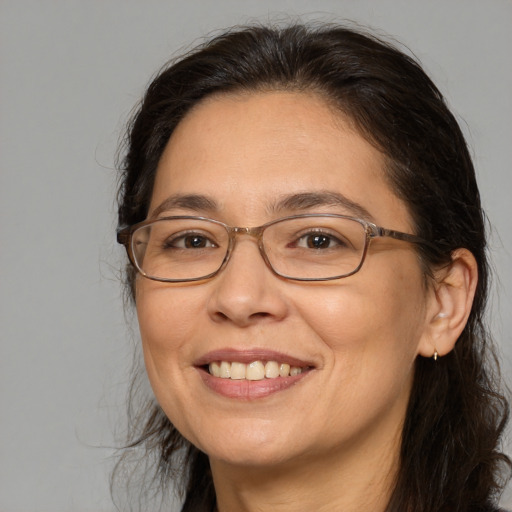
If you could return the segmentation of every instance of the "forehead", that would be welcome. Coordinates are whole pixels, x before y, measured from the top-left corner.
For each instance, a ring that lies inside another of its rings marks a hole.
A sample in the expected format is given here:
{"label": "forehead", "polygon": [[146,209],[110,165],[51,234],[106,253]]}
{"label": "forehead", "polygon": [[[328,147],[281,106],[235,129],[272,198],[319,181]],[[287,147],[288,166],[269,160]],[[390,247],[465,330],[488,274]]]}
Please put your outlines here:
{"label": "forehead", "polygon": [[341,194],[353,201],[361,204],[377,218],[391,208],[406,209],[388,186],[384,173],[385,157],[353,128],[349,120],[327,103],[321,96],[309,93],[275,91],[214,96],[202,101],[182,120],[169,140],[158,166],[150,211],[154,210],[160,203],[172,194],[199,194],[212,197],[222,210],[233,208],[243,209],[248,215],[255,215],[284,195],[314,192],[332,192]]}

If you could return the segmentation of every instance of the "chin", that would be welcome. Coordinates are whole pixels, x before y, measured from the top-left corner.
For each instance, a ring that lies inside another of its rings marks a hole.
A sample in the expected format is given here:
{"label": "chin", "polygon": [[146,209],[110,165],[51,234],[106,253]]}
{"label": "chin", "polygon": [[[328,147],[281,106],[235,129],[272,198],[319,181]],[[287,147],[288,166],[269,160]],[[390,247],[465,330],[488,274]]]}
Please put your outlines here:
{"label": "chin", "polygon": [[233,422],[230,428],[222,428],[220,432],[214,429],[209,430],[208,435],[193,436],[192,443],[208,455],[211,460],[217,460],[226,464],[248,467],[265,467],[278,465],[299,455],[295,447],[291,445],[292,434],[284,432],[278,428],[268,428],[268,425],[258,425],[258,422],[250,421],[250,425],[243,427]]}
{"label": "chin", "polygon": [[298,454],[290,453],[290,446],[286,450],[268,446],[229,446],[224,449],[217,447],[207,454],[211,461],[218,461],[226,465],[257,469],[266,469],[280,466],[298,458]]}

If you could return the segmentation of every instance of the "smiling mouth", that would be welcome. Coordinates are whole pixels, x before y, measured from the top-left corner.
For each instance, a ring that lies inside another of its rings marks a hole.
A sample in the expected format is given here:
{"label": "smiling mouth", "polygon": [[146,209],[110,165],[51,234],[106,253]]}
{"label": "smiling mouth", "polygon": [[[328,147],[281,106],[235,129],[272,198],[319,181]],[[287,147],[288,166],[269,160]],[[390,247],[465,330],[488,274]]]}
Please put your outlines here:
{"label": "smiling mouth", "polygon": [[209,374],[215,377],[224,379],[237,380],[260,381],[266,379],[276,379],[296,376],[306,372],[312,368],[308,367],[293,366],[287,363],[281,363],[272,360],[266,361],[257,360],[247,364],[235,361],[231,362],[227,361],[214,361],[205,367]]}

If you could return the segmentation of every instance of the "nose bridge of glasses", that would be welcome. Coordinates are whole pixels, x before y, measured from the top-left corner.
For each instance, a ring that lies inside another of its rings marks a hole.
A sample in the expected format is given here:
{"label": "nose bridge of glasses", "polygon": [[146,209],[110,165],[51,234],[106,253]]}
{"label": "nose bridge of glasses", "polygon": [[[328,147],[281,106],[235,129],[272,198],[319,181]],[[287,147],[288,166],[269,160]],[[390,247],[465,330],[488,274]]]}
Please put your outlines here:
{"label": "nose bridge of glasses", "polygon": [[242,237],[246,236],[254,239],[258,247],[260,253],[266,263],[267,260],[263,246],[262,241],[262,235],[264,230],[264,226],[259,226],[257,227],[228,227],[230,242],[228,250],[228,259],[229,259],[235,247],[238,237],[242,236]]}
{"label": "nose bridge of glasses", "polygon": [[263,230],[263,225],[258,227],[231,227],[229,230],[231,239],[235,239],[239,236],[245,235],[254,238],[259,241],[261,237]]}

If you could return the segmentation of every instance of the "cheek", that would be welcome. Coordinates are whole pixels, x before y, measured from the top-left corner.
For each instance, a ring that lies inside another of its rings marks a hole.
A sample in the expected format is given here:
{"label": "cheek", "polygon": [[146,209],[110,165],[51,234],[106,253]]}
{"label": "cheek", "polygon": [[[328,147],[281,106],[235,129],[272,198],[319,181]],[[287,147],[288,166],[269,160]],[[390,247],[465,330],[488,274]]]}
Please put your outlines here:
{"label": "cheek", "polygon": [[136,301],[137,315],[143,342],[147,340],[155,344],[163,343],[165,345],[179,343],[190,328],[196,314],[197,304],[186,300],[187,295],[186,291],[175,290],[162,283],[140,279],[136,288]]}
{"label": "cheek", "polygon": [[190,337],[189,333],[194,324],[194,318],[198,317],[192,309],[192,305],[180,299],[180,295],[172,292],[168,287],[162,286],[158,283],[145,280],[137,284],[136,303],[138,319],[147,371],[153,385],[156,378],[162,380],[169,379],[183,364],[190,349],[187,341]]}
{"label": "cheek", "polygon": [[147,280],[137,285],[136,305],[146,371],[156,399],[170,420],[183,435],[193,442],[198,442],[190,433],[194,430],[190,428],[188,417],[191,395],[190,378],[194,379],[192,363],[193,357],[190,339],[197,320],[197,305],[192,301],[183,300],[187,294]]}
{"label": "cheek", "polygon": [[357,361],[356,354],[365,361],[367,367],[371,373],[374,364],[394,358],[401,362],[405,357],[410,363],[414,360],[419,340],[423,331],[425,312],[425,295],[422,284],[422,276],[414,259],[410,265],[400,265],[390,270],[388,260],[386,272],[378,272],[377,265],[369,266],[366,272],[361,272],[336,285],[320,287],[307,295],[301,305],[301,315],[335,355],[345,353],[350,354],[350,357],[338,359],[346,364],[353,364]]}

